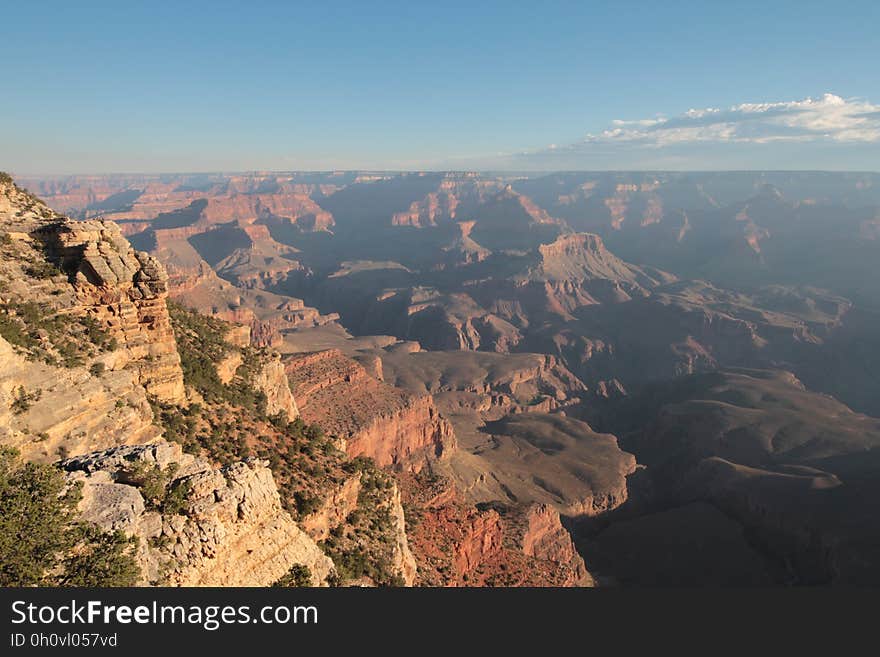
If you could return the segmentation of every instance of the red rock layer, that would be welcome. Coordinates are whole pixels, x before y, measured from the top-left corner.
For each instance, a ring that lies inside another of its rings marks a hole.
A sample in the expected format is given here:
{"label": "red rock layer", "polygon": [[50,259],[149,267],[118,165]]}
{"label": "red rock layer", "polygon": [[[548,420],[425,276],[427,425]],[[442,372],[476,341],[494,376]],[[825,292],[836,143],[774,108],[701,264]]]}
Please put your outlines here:
{"label": "red rock layer", "polygon": [[320,352],[296,355],[288,358],[285,365],[293,392],[305,421],[318,424],[328,433],[345,441],[346,450],[350,456],[366,456],[375,460],[378,465],[418,471],[428,462],[441,457],[455,444],[452,426],[438,412],[430,395],[419,397],[384,383],[370,376],[360,364],[334,349]]}

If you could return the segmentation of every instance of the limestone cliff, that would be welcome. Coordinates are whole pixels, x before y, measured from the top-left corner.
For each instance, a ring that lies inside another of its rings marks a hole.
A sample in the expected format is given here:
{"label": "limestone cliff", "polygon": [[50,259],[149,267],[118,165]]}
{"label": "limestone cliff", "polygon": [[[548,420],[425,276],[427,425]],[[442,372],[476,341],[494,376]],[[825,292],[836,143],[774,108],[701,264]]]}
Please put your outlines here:
{"label": "limestone cliff", "polygon": [[166,401],[181,401],[183,397],[183,378],[165,303],[167,295],[167,276],[157,261],[149,255],[134,251],[112,222],[102,221],[75,222],[64,221],[39,227],[32,234],[45,244],[49,258],[56,258],[59,266],[72,280],[77,301],[93,316],[109,329],[138,373],[140,382],[150,394]]}
{"label": "limestone cliff", "polygon": [[280,413],[284,413],[290,421],[299,416],[299,410],[290,388],[284,366],[279,354],[270,352],[261,358],[260,367],[253,380],[254,387],[266,395],[267,403],[267,414],[271,416]]}
{"label": "limestone cliff", "polygon": [[[263,460],[226,459],[224,469],[182,451],[181,446],[158,438],[170,426],[159,418],[178,418],[185,401],[181,361],[166,302],[166,275],[155,259],[134,251],[113,223],[94,220],[76,223],[51,211],[35,198],[0,177],[0,443],[18,448],[26,459],[50,462],[62,459],[71,480],[83,483],[82,517],[106,529],[119,529],[140,539],[137,557],[145,584],[240,586],[272,584],[296,565],[307,565],[315,583],[324,583],[334,568],[332,562],[284,509],[271,472]],[[296,417],[296,408],[278,355],[246,348],[259,356],[249,371],[255,389],[266,396],[266,411]],[[235,332],[231,338],[239,344],[247,337]],[[162,501],[156,500],[158,481],[162,489]],[[181,439],[180,424],[174,438]]]}
{"label": "limestone cliff", "polygon": [[[297,526],[281,506],[279,495],[265,461],[240,462],[221,469],[213,467],[206,460],[183,454],[178,445],[161,441],[150,445],[117,448],[73,458],[63,463],[71,481],[83,482],[83,496],[80,506],[83,518],[109,530],[121,530],[140,539],[138,557],[144,584],[166,584],[182,586],[267,586],[278,580],[296,564],[308,567],[315,585],[322,585],[334,570],[332,562],[309,536]],[[176,513],[154,508],[143,498],[139,485],[144,469],[156,468],[166,471],[173,467],[169,489],[180,486],[188,492]]]}
{"label": "limestone cliff", "polygon": [[133,250],[112,223],[95,221],[78,223],[56,214],[37,199],[8,182],[0,182],[0,402],[0,440],[20,449],[25,458],[44,461],[121,444],[138,444],[155,438],[160,431],[153,425],[148,395],[169,403],[183,400],[183,376],[165,302],[165,273],[154,260]]}
{"label": "limestone cliff", "polygon": [[138,385],[135,372],[128,370],[107,372],[100,376],[93,376],[83,368],[68,369],[30,361],[16,352],[6,340],[0,337],[0,443],[15,447],[29,460],[50,462],[64,456],[125,444],[135,444],[150,441],[161,432],[152,422],[153,416],[144,388]]}
{"label": "limestone cliff", "polygon": [[0,183],[0,230],[9,249],[4,255],[2,271],[9,302],[23,301],[37,304],[59,316],[77,316],[81,321],[95,323],[114,340],[113,349],[107,349],[100,361],[106,369],[117,370],[127,367],[136,373],[138,382],[153,396],[169,402],[183,401],[183,377],[166,307],[167,277],[158,262],[146,254],[135,251],[112,222],[98,221],[76,222],[53,212],[38,200],[9,183]]}

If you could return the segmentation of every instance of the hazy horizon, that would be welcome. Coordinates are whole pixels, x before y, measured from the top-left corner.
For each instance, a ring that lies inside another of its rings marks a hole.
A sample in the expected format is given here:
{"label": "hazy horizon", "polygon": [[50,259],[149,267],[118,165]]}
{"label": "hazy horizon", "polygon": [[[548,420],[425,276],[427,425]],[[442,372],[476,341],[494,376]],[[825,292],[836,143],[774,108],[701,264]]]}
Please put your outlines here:
{"label": "hazy horizon", "polygon": [[213,170],[105,171],[78,171],[66,173],[36,171],[32,172],[18,172],[12,169],[4,169],[0,165],[0,170],[18,178],[35,179],[46,179],[80,177],[139,176],[150,177],[173,176],[207,176],[298,175],[307,174],[338,175],[355,173],[362,174],[410,175],[427,174],[472,174],[503,177],[532,176],[547,176],[573,174],[740,174],[782,174],[791,173],[880,175],[880,169],[781,169],[577,169],[518,170],[490,169],[446,169],[442,168],[402,169],[367,169],[363,168],[305,169],[261,169]]}

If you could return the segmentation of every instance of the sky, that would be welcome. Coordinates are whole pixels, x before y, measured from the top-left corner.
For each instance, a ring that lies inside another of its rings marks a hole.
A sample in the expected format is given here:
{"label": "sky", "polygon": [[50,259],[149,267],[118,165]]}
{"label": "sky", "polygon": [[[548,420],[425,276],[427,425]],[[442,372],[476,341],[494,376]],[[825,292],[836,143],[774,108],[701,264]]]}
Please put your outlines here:
{"label": "sky", "polygon": [[357,169],[512,169],[516,170],[603,169],[799,169],[880,170],[880,4],[872,1],[724,2],[479,2],[268,2],[196,2],[54,2],[1,0],[0,55],[4,63],[0,94],[0,167],[18,174]]}

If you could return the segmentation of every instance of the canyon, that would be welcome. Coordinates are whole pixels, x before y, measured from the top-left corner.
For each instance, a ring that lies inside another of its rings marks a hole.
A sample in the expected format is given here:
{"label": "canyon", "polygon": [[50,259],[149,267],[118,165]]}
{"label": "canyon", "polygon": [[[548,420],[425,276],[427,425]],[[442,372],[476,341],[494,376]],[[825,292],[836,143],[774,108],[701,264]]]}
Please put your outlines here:
{"label": "canyon", "polygon": [[[84,483],[83,514],[105,530],[121,528],[144,539],[137,555],[145,580],[187,585],[265,585],[281,579],[295,565],[307,566],[314,584],[490,586],[861,584],[877,581],[876,524],[864,505],[876,483],[880,304],[876,274],[880,181],[875,174],[767,173],[592,173],[528,174],[336,172],[70,177],[19,180],[47,203],[9,182],[0,195],[4,257],[0,278],[4,330],[0,340],[0,440],[30,459],[60,464],[70,479]],[[126,462],[179,463],[169,486],[190,486],[198,492],[172,517],[147,508]],[[249,509],[244,518],[229,514],[231,500]]]}

